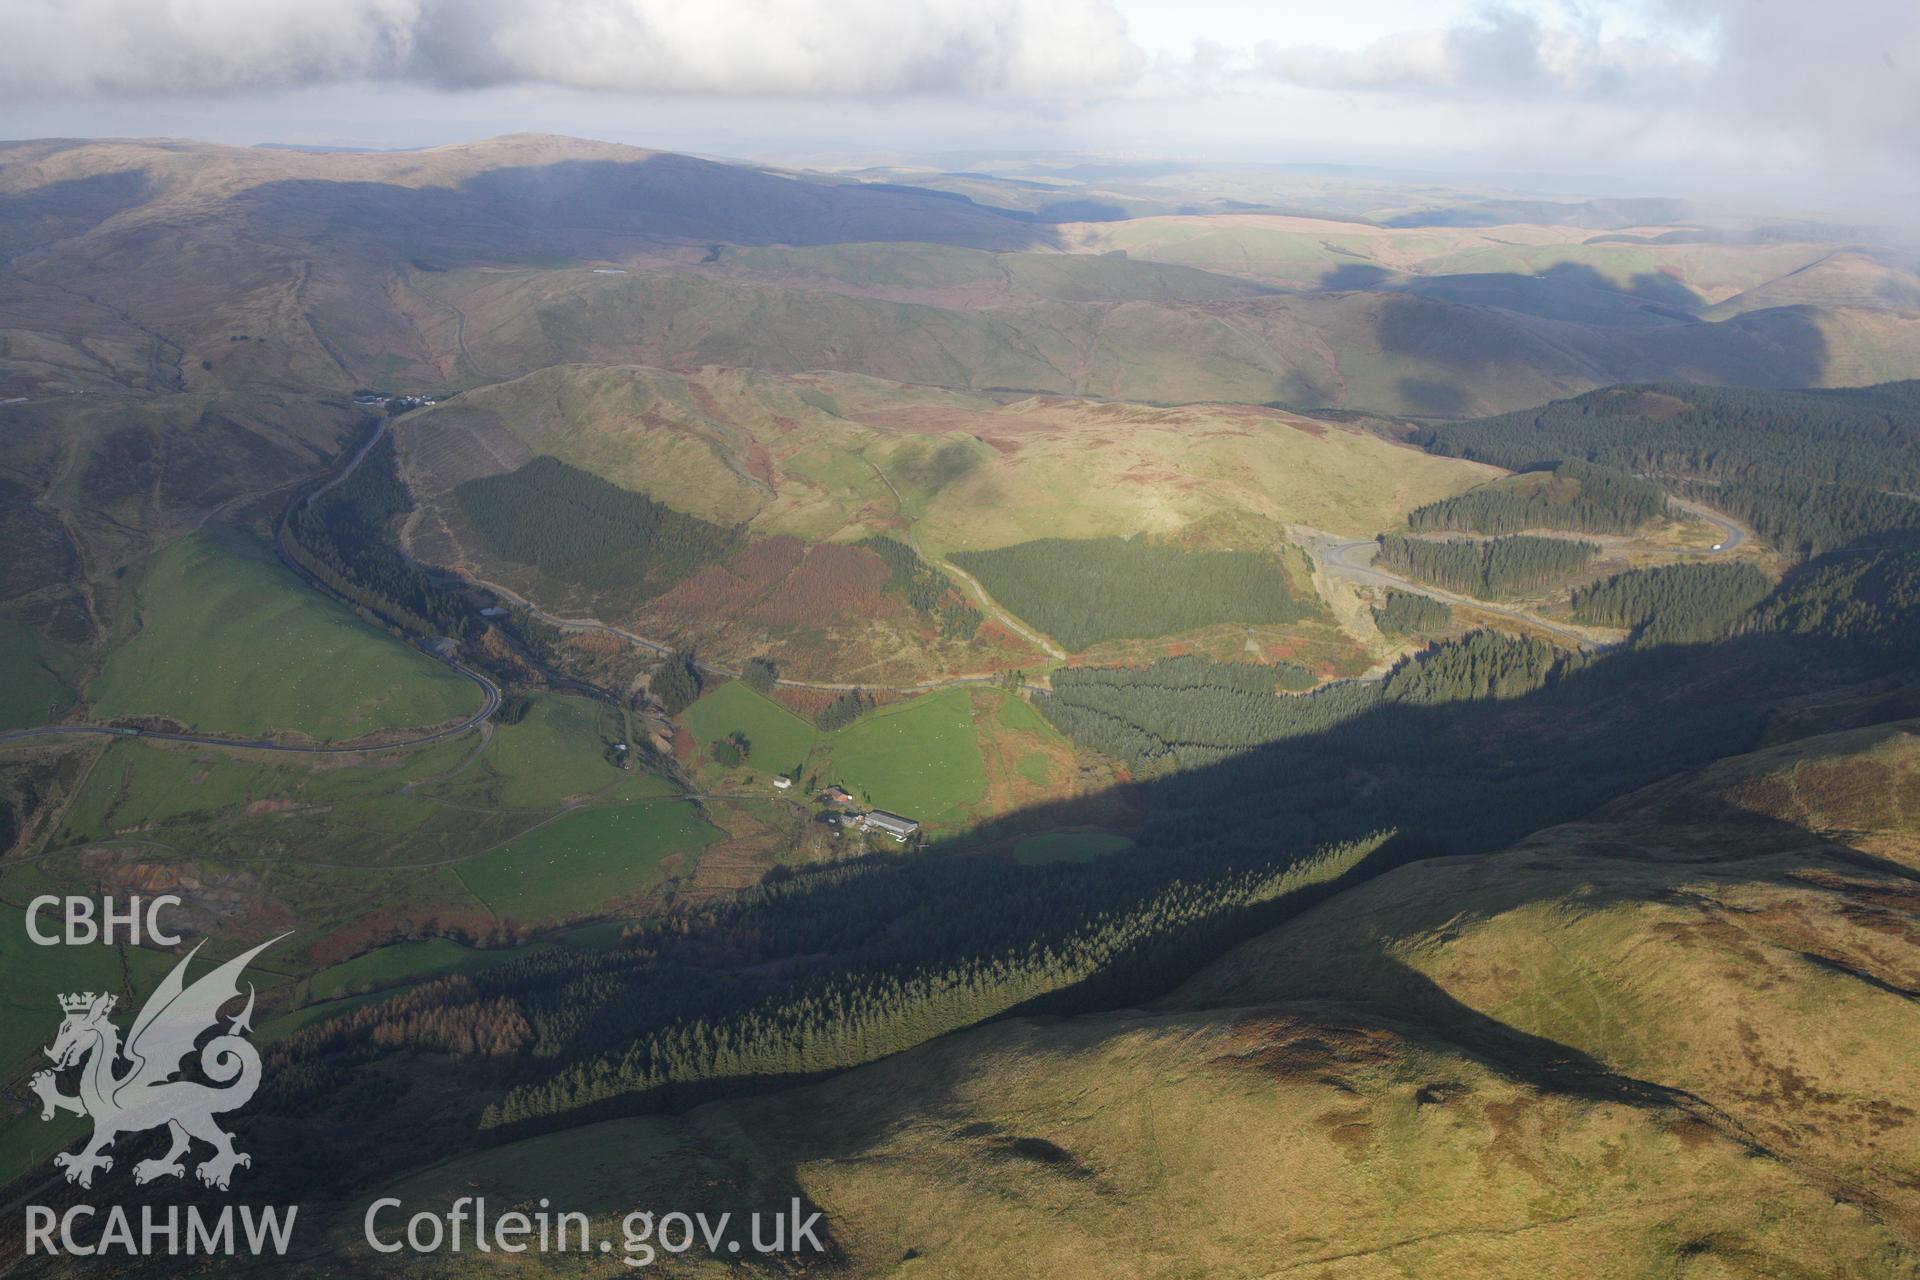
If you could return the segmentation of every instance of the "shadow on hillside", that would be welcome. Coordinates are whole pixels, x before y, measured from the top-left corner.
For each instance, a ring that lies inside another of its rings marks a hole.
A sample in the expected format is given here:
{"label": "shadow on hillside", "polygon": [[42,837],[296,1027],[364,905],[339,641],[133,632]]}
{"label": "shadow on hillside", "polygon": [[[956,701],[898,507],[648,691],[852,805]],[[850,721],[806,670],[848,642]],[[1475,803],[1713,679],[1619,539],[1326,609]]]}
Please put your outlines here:
{"label": "shadow on hillside", "polygon": [[[1872,899],[1882,896],[1910,901],[1920,874],[1794,824],[1751,811],[1714,794],[1694,792],[1684,811],[1657,806],[1614,831],[1603,825],[1508,868],[1500,878],[1393,897],[1390,919],[1348,912],[1342,934],[1315,933],[1225,976],[1252,988],[1059,1019],[1032,1014],[1016,1027],[1004,1021],[922,1046],[806,1091],[745,1104],[749,1112],[656,1121],[703,1151],[719,1135],[749,1131],[756,1136],[719,1184],[758,1193],[799,1194],[802,1169],[829,1162],[870,1160],[903,1137],[946,1126],[946,1139],[935,1151],[970,1185],[1011,1161],[1019,1167],[1010,1177],[1050,1175],[1073,1181],[1105,1180],[1117,1173],[1112,1137],[1077,1151],[1069,1134],[1098,1129],[1099,1075],[1110,1060],[1122,1074],[1143,1055],[1140,1039],[1166,1033],[1160,1080],[1189,1081],[1196,1069],[1266,1075],[1348,1101],[1372,1097],[1380,1084],[1372,1064],[1412,1060],[1396,1049],[1402,1043],[1472,1059],[1542,1095],[1641,1110],[1689,1146],[1719,1138],[1755,1155],[1773,1155],[1749,1132],[1754,1108],[1793,1108],[1793,1097],[1753,1097],[1635,1077],[1579,1048],[1520,1029],[1467,1003],[1393,954],[1394,943],[1573,896],[1584,913],[1633,904],[1693,904],[1704,875],[1722,885],[1769,882],[1808,895],[1835,895],[1877,954],[1886,956]],[[1457,1105],[1467,1088],[1441,1068],[1414,1096],[1419,1107]],[[1842,961],[1809,952],[1802,958],[1899,999],[1913,993]],[[681,1171],[665,1160],[630,1171],[640,1185],[667,1187]],[[1190,1033],[1202,1025],[1232,1032],[1230,1047],[1211,1047]],[[1060,1109],[1038,1082],[1056,1079],[1073,1099]],[[1776,1128],[1772,1136],[1792,1159],[1803,1139]],[[1460,1123],[1500,1127],[1497,1118],[1466,1109]],[[1850,1186],[1850,1197],[1877,1204],[1874,1187]],[[1136,1106],[1140,1085],[1123,1081],[1115,1087]],[[1749,975],[1758,991],[1776,982],[1762,968]],[[927,1142],[907,1136],[905,1146],[931,1157]],[[1828,1066],[1799,1081],[1817,1089]],[[1752,1050],[1732,1043],[1723,1046],[1730,1059]],[[1844,1022],[1833,1030],[1836,1043],[1854,1033]],[[1274,988],[1261,992],[1263,958]],[[990,1087],[999,1078],[1012,1086],[1006,1096]]]}
{"label": "shadow on hillside", "polygon": [[1464,386],[1433,378],[1404,376],[1394,380],[1395,391],[1413,416],[1429,418],[1457,419],[1473,416],[1473,404]]}
{"label": "shadow on hillside", "polygon": [[656,154],[636,162],[565,160],[546,165],[502,167],[478,174],[455,186],[407,187],[389,183],[286,180],[264,183],[233,196],[227,207],[244,225],[268,237],[327,241],[336,253],[344,240],[358,240],[399,266],[411,264],[429,269],[506,262],[553,264],[571,257],[612,257],[658,242],[814,245],[871,242],[933,243],[996,250],[1057,247],[1057,232],[1029,217],[914,188],[809,182],[678,155]]}
{"label": "shadow on hillside", "polygon": [[[1315,989],[1177,1004],[1119,1005],[1060,1019],[1033,1007],[826,1079],[767,1078],[657,1101],[651,1117],[583,1131],[578,1126],[618,1115],[618,1109],[580,1114],[565,1131],[535,1136],[490,1159],[494,1173],[440,1178],[433,1196],[487,1194],[508,1202],[553,1193],[538,1182],[586,1162],[598,1171],[578,1208],[601,1214],[676,1201],[697,1178],[700,1210],[746,1212],[806,1195],[822,1168],[894,1159],[976,1190],[1001,1185],[1022,1198],[1039,1186],[1085,1183],[1094,1195],[1141,1184],[1110,1121],[1125,1126],[1110,1101],[1151,1112],[1157,1088],[1186,1101],[1189,1124],[1214,1122],[1206,1107],[1213,1074],[1229,1099],[1252,1087],[1258,1095],[1364,1104],[1384,1099],[1378,1065],[1413,1063],[1412,1046],[1436,1071],[1412,1093],[1415,1106],[1458,1108],[1455,1123],[1494,1138],[1485,1158],[1526,1158],[1521,1149],[1499,1154],[1500,1117],[1445,1065],[1463,1057],[1542,1096],[1635,1109],[1691,1147],[1719,1136],[1756,1155],[1768,1154],[1716,1100],[1656,1079],[1638,1079],[1571,1045],[1524,1031],[1476,1009],[1389,953],[1392,941],[1460,921],[1462,902],[1442,892],[1416,900],[1393,918],[1394,937],[1374,936],[1355,923],[1337,960],[1342,976]],[[1807,850],[1802,866],[1755,868],[1754,873],[1811,893],[1852,893],[1867,879],[1913,885],[1920,875],[1828,843],[1807,830],[1707,800],[1688,825],[1727,824],[1758,864],[1771,852]],[[1582,907],[1688,899],[1702,872],[1698,859],[1667,855],[1651,841],[1578,852],[1633,863],[1633,876],[1586,893]],[[1548,874],[1557,854],[1543,850],[1538,861],[1499,883],[1494,911],[1507,912],[1567,895],[1570,878]],[[1798,874],[1827,857],[1851,870],[1844,887],[1809,883]],[[1152,1085],[1130,1075],[1146,1054],[1155,1063]],[[734,1094],[725,1111],[689,1109]],[[1722,876],[1731,879],[1739,861],[1722,855]],[[1231,1040],[1203,1039],[1195,1030],[1219,1030]]]}
{"label": "shadow on hillside", "polygon": [[[1388,701],[1318,732],[1266,745],[1206,768],[1140,779],[1124,787],[1129,805],[1151,815],[1136,837],[1162,852],[1248,830],[1282,846],[1357,839],[1384,829],[1419,835],[1441,849],[1466,853],[1498,846],[1539,827],[1571,819],[1619,795],[1679,771],[1774,740],[1920,714],[1920,688],[1892,654],[1839,655],[1811,639],[1766,633],[1715,644],[1617,651],[1552,685],[1519,698],[1422,705]],[[1076,825],[1074,803],[1040,805],[1001,817],[938,848],[999,848],[1026,834]],[[1787,706],[1795,693],[1852,686],[1854,697],[1810,713]]]}
{"label": "shadow on hillside", "polygon": [[1340,264],[1322,276],[1313,287],[1318,291],[1327,292],[1365,291],[1383,288],[1394,277],[1392,272],[1372,263],[1349,262]]}
{"label": "shadow on hillside", "polygon": [[1671,318],[1686,319],[1706,304],[1701,296],[1679,279],[1657,271],[1636,273],[1624,288],[1587,263],[1566,260],[1539,273],[1539,278],[1551,283],[1578,289],[1615,293],[1662,309]]}
{"label": "shadow on hillside", "polygon": [[78,234],[146,201],[153,190],[150,176],[143,170],[125,170],[54,182],[22,192],[0,193],[0,249],[21,249]]}
{"label": "shadow on hillside", "polygon": [[[1430,298],[1423,291],[1444,291],[1445,285],[1421,285],[1421,291],[1382,292],[1375,326],[1381,353],[1399,359],[1423,362],[1443,372],[1400,387],[1414,412],[1429,416],[1457,416],[1457,406],[1510,378],[1526,389],[1544,384],[1579,390],[1613,383],[1678,381],[1752,387],[1806,387],[1823,382],[1833,357],[1816,308],[1788,307],[1757,310],[1720,322],[1696,322],[1686,315],[1670,322],[1622,324],[1556,317],[1551,314],[1567,295],[1561,283],[1520,276],[1503,283],[1479,281],[1472,287],[1495,292],[1502,301]],[[1530,313],[1514,303],[1529,290],[1541,291],[1542,302]],[[1618,304],[1638,308],[1667,306],[1614,292]],[[1583,286],[1573,292],[1589,300],[1607,296]]]}
{"label": "shadow on hillside", "polygon": [[1084,199],[1051,202],[1042,206],[1033,215],[1040,222],[1104,222],[1126,220],[1131,216],[1125,207],[1108,201]]}
{"label": "shadow on hillside", "polygon": [[1624,288],[1584,263],[1561,263],[1540,273],[1476,273],[1416,277],[1400,287],[1401,292],[1458,304],[1484,306],[1545,319],[1610,328],[1635,329],[1693,323],[1705,302],[1682,283],[1657,273],[1641,273]]}
{"label": "shadow on hillside", "polygon": [[[755,915],[694,916],[653,955],[615,952],[560,986],[504,987],[550,1023],[533,1055],[505,1060],[444,1055],[377,1041],[282,1062],[247,1131],[260,1166],[249,1189],[282,1198],[346,1196],[441,1155],[482,1146],[478,1110],[513,1084],[542,1082],[567,1063],[618,1055],[665,1016],[644,983],[685,983],[713,1019],[738,1017],[792,978],[844,971],[882,982],[899,973],[953,971],[1054,947],[1172,890],[1266,873],[1329,843],[1399,833],[1339,879],[1277,899],[1252,899],[1213,914],[1169,915],[1089,978],[1017,1005],[1011,1014],[1067,1014],[1135,1007],[1163,996],[1228,950],[1344,889],[1418,859],[1490,851],[1659,779],[1771,741],[1920,715],[1920,685],[1907,654],[1842,653],[1797,637],[1764,634],[1704,647],[1619,652],[1538,692],[1503,701],[1418,705],[1384,702],[1350,720],[1210,766],[1131,783],[1125,799],[1147,815],[1134,831],[1139,847],[1088,865],[1013,866],[995,855],[1019,836],[1072,824],[1083,816],[1071,805],[1040,805],[914,857],[882,856],[789,878]],[[1665,1091],[1620,1080],[1566,1047],[1528,1037],[1427,992],[1421,1018],[1459,1045],[1542,1087],[1665,1106]],[[495,1140],[793,1085],[797,1079],[736,1074],[661,1093],[623,1092],[487,1136]],[[912,1074],[931,1059],[961,1079],[966,1071],[945,1046],[913,1050],[879,1072],[904,1072],[913,1085],[890,1104],[864,1103],[873,1132],[955,1105],[947,1089]],[[1673,893],[1687,865],[1663,880],[1656,871],[1636,893]],[[1754,814],[1705,814],[1765,831]],[[860,1126],[836,1114],[831,1126],[854,1135]]]}

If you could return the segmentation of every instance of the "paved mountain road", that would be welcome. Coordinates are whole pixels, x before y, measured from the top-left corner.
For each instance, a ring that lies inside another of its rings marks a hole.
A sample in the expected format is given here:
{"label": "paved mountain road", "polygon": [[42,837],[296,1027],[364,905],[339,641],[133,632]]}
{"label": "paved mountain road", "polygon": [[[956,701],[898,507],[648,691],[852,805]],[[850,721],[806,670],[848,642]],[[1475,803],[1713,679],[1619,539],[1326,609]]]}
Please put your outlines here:
{"label": "paved mountain road", "polygon": [[500,691],[487,677],[451,659],[443,659],[461,674],[481,687],[486,695],[481,709],[461,722],[425,734],[367,745],[300,745],[264,739],[242,739],[232,737],[161,730],[149,730],[76,723],[49,725],[0,733],[0,745],[41,737],[86,734],[179,742],[241,750],[259,750],[317,755],[362,754],[428,745],[468,732],[483,723],[500,706]]}
{"label": "paved mountain road", "polygon": [[[1317,533],[1309,539],[1308,550],[1325,568],[1329,575],[1367,585],[1387,587],[1429,597],[1451,605],[1503,617],[1535,627],[1561,637],[1587,651],[1607,646],[1586,631],[1568,625],[1549,621],[1527,611],[1458,594],[1373,567],[1369,560],[1379,544],[1373,540],[1343,540],[1332,534]],[[1367,560],[1359,559],[1364,551]]]}
{"label": "paved mountain road", "polygon": [[1669,496],[1669,503],[1720,529],[1723,535],[1719,544],[1706,554],[1722,554],[1743,544],[1747,538],[1747,531],[1729,518],[1701,503]]}

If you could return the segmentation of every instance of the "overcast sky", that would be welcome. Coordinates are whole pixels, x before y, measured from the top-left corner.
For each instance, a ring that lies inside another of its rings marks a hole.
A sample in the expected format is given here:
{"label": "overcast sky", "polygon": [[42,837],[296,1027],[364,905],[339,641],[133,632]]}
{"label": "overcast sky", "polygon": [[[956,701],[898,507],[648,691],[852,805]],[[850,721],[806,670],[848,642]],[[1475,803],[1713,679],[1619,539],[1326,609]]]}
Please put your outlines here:
{"label": "overcast sky", "polygon": [[1837,210],[1912,202],[1920,181],[1920,0],[1212,0],[4,0],[7,52],[0,64],[0,136],[172,135],[240,143],[414,146],[534,129],[706,153],[787,161],[974,148],[1074,150],[1139,156],[1380,164],[1611,175],[1627,185],[1671,194],[1780,193],[1788,201]]}

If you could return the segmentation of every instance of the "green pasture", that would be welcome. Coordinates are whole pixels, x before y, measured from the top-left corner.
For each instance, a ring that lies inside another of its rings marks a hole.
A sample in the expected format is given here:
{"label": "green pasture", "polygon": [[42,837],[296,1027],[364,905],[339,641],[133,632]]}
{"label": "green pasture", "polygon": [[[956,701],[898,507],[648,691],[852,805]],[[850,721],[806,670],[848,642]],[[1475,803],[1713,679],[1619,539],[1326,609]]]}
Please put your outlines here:
{"label": "green pasture", "polygon": [[459,864],[457,875],[473,895],[498,915],[525,922],[601,911],[613,902],[649,888],[663,877],[662,864],[675,853],[691,854],[721,838],[721,833],[705,822],[691,804],[669,799],[585,809],[570,813],[508,842],[501,848]]}
{"label": "green pasture", "polygon": [[968,690],[951,687],[878,710],[831,736],[834,781],[869,799],[874,806],[925,821],[952,821],[964,818],[963,809],[985,796],[986,778],[972,720]]}
{"label": "green pasture", "polygon": [[[968,690],[955,687],[917,696],[871,712],[845,728],[829,735],[737,682],[729,682],[694,704],[683,717],[705,760],[709,745],[739,731],[753,744],[746,769],[764,778],[802,766],[822,783],[838,783],[867,804],[930,822],[964,821],[964,809],[985,797],[986,778]],[[1045,733],[1048,727],[1024,701],[1008,698],[996,713],[1003,727]]]}
{"label": "green pasture", "polygon": [[514,724],[496,724],[488,747],[474,768],[448,781],[447,789],[478,790],[503,808],[545,809],[567,798],[599,791],[618,780],[620,771],[606,760],[605,743],[619,740],[624,730],[611,726],[609,710],[602,704],[585,698],[535,694],[524,718]]}
{"label": "green pasture", "polygon": [[143,566],[131,593],[138,629],[113,649],[88,691],[94,717],[164,716],[201,730],[251,734],[290,731],[325,740],[356,737],[382,729],[440,724],[475,710],[481,694],[474,686],[449,669],[359,620],[351,611],[301,583],[265,549],[234,530],[213,527],[165,547]]}
{"label": "green pasture", "polygon": [[1003,698],[995,714],[1000,726],[1010,731],[1049,734],[1053,729],[1031,704],[1022,697],[1009,695]]}
{"label": "green pasture", "polygon": [[68,656],[30,627],[12,619],[0,618],[0,670],[7,674],[0,681],[0,729],[26,728],[58,721],[75,700],[74,692],[60,672]]}
{"label": "green pasture", "polygon": [[[331,822],[345,826],[363,820],[394,823],[396,830],[420,821],[428,809],[426,798],[411,789],[457,767],[473,749],[474,739],[464,737],[420,749],[374,755],[357,764],[148,741],[114,741],[99,758],[66,813],[58,836],[61,843],[106,839],[118,831],[195,820],[226,827],[260,818],[283,824],[289,820],[284,810],[325,808]],[[265,812],[249,813],[250,805]]]}
{"label": "green pasture", "polygon": [[684,714],[684,723],[704,756],[710,746],[738,731],[752,744],[746,768],[768,775],[784,773],[804,764],[823,736],[812,725],[737,681],[729,681],[696,701]]}

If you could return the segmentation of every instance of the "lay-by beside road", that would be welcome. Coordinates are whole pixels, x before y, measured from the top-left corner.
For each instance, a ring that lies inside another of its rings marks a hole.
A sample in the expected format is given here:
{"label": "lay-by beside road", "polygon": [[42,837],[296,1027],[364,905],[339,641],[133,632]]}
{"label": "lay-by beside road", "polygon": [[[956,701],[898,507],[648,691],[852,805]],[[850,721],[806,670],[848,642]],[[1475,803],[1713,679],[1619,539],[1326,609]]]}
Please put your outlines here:
{"label": "lay-by beside road", "polygon": [[[1306,530],[1308,551],[1330,576],[1365,585],[1387,587],[1433,598],[1447,604],[1521,622],[1567,640],[1588,651],[1607,647],[1612,641],[1605,634],[1568,623],[1547,620],[1527,610],[1456,593],[1380,569],[1371,562],[1379,544],[1374,539],[1356,540],[1317,530]],[[1748,531],[1728,517],[1700,503],[1669,496],[1669,503],[1721,531],[1719,543],[1701,553],[1687,548],[1673,548],[1673,555],[1724,554],[1746,543]]]}
{"label": "lay-by beside road", "polygon": [[1544,619],[1528,611],[1455,593],[1373,567],[1370,559],[1379,546],[1375,540],[1345,540],[1329,534],[1319,533],[1309,539],[1308,551],[1323,565],[1330,576],[1367,585],[1386,587],[1426,596],[1454,606],[1510,619],[1557,635],[1586,650],[1606,647],[1607,642],[1585,629]]}

